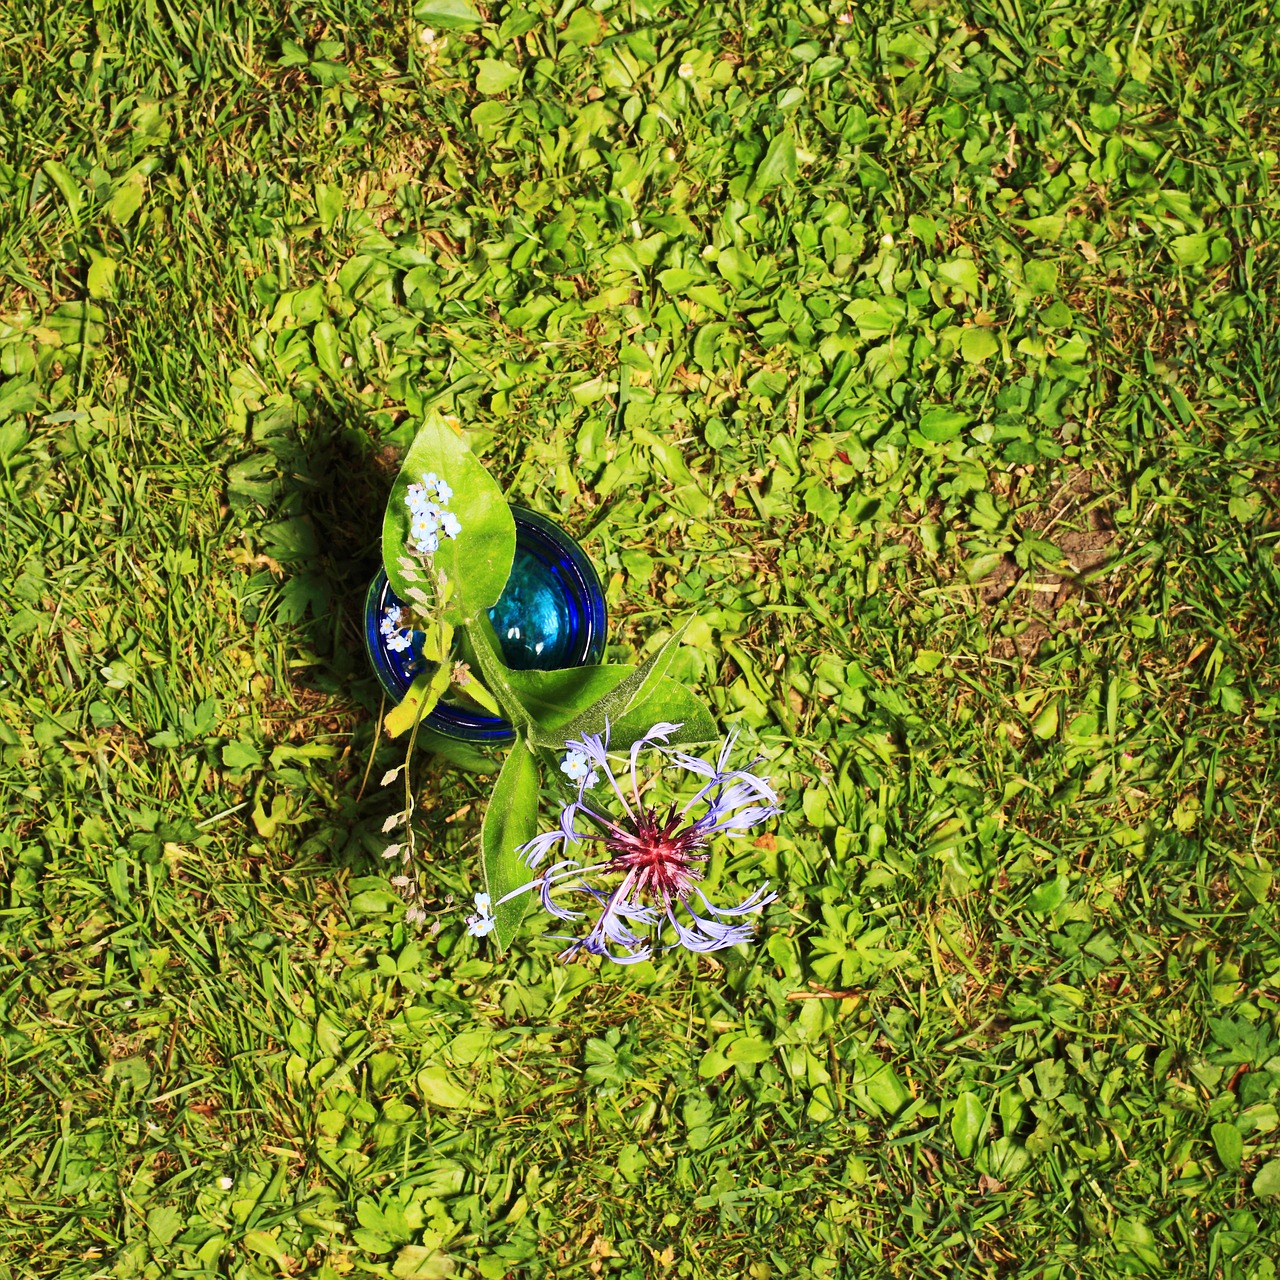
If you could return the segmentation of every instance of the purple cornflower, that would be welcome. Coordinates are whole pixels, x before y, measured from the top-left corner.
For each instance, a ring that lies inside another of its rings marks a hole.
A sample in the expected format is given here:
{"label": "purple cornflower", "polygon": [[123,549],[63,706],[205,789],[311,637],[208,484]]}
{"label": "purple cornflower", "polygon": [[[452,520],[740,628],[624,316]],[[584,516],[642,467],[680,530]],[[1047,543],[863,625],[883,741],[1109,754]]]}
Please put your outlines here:
{"label": "purple cornflower", "polygon": [[[680,725],[660,722],[635,743],[630,752],[631,800],[624,795],[608,759],[608,731],[564,744],[578,780],[578,798],[563,809],[558,828],[536,837],[517,851],[534,870],[558,844],[564,856],[503,901],[536,887],[544,909],[562,920],[578,919],[585,913],[565,907],[556,896],[567,892],[582,895],[589,910],[599,907],[599,916],[585,937],[573,940],[560,957],[566,961],[582,950],[624,964],[648,959],[657,945],[710,953],[750,939],[754,925],[732,918],[755,914],[776,898],[764,883],[734,907],[715,906],[700,889],[709,841],[715,835],[738,836],[780,812],[775,792],[767,780],[749,771],[759,760],[732,770],[728,764],[737,733],[727,738],[715,764],[662,746]],[[706,780],[691,800],[652,807],[642,800],[636,765],[645,749],[657,750],[666,761]],[[610,815],[587,790],[599,770],[621,806],[621,814]],[[596,841],[604,846],[601,858],[587,862],[568,855],[570,844]],[[587,830],[578,829],[579,816],[592,824]],[[672,943],[660,943],[669,930],[675,935]]]}

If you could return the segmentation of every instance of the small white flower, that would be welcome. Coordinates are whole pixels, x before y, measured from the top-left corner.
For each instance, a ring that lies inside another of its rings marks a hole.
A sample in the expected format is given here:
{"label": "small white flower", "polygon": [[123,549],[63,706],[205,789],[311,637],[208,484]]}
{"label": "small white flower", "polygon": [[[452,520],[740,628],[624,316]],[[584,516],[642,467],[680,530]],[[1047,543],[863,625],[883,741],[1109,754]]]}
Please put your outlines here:
{"label": "small white flower", "polygon": [[385,819],[381,829],[383,834],[390,832],[402,822],[404,817],[404,813],[396,813],[389,816]]}
{"label": "small white flower", "polygon": [[424,540],[436,534],[441,522],[438,516],[420,512],[412,519],[410,527],[410,535],[416,541]]}
{"label": "small white flower", "polygon": [[230,1190],[234,1184],[232,1177],[223,1176],[218,1179],[218,1184],[219,1188],[225,1191]]}
{"label": "small white flower", "polygon": [[401,632],[386,638],[386,648],[393,653],[400,653],[409,650],[412,646],[412,638],[408,635]]}
{"label": "small white flower", "polygon": [[418,539],[415,544],[415,548],[421,555],[430,555],[435,553],[439,547],[439,537],[434,531],[426,536]]}
{"label": "small white flower", "polygon": [[446,512],[441,513],[440,522],[440,529],[451,539],[456,539],[461,529],[460,523],[457,517],[451,512]]}
{"label": "small white flower", "polygon": [[395,781],[405,766],[401,765],[387,771],[382,777],[380,785],[385,786],[389,785]]}
{"label": "small white flower", "polygon": [[403,875],[399,875],[391,878],[391,884],[398,888],[403,888],[408,887],[411,883],[410,877]]}
{"label": "small white flower", "polygon": [[393,859],[401,852],[401,845],[397,843],[388,846],[383,852],[381,856],[385,859]]}
{"label": "small white flower", "polygon": [[598,776],[595,771],[590,768],[588,758],[582,751],[569,750],[561,762],[560,768],[572,782],[582,782],[585,778],[585,786],[589,787],[594,786]]}
{"label": "small white flower", "polygon": [[451,488],[443,479],[437,479],[434,488],[436,498],[439,503],[446,506],[451,499],[454,491]]}
{"label": "small white flower", "polygon": [[680,64],[677,73],[680,78],[687,80],[693,76],[694,70],[692,63],[686,61]]}
{"label": "small white flower", "polygon": [[477,892],[474,897],[476,912],[468,917],[466,921],[468,934],[475,937],[484,937],[496,927],[496,920],[491,911],[491,896],[486,892]]}
{"label": "small white flower", "polygon": [[430,28],[421,28],[419,34],[419,39],[422,44],[430,44],[434,42],[436,38],[436,32]]}

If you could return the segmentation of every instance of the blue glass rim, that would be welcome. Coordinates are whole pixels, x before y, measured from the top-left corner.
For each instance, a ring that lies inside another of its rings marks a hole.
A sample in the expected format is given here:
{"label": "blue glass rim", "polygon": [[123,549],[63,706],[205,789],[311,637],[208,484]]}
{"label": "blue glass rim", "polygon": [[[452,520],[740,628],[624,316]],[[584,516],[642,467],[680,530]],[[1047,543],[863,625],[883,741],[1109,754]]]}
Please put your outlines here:
{"label": "blue glass rim", "polygon": [[[567,578],[566,601],[576,605],[579,624],[573,659],[561,668],[599,664],[605,654],[607,618],[604,591],[594,567],[578,543],[553,521],[537,512],[511,504],[518,550],[533,556],[555,571],[557,578]],[[397,599],[382,568],[371,581],[365,600],[365,645],[380,686],[395,705],[403,699],[413,678],[403,663],[392,660],[378,626],[388,599]],[[447,737],[472,742],[500,745],[514,741],[514,730],[506,719],[441,701],[423,720],[424,726]],[[568,601],[570,592],[577,600]]]}

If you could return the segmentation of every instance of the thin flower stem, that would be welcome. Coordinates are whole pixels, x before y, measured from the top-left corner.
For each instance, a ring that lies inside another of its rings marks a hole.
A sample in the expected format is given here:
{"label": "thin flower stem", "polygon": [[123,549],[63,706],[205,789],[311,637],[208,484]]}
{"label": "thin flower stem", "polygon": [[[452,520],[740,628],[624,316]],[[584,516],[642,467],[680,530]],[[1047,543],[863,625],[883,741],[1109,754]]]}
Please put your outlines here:
{"label": "thin flower stem", "polygon": [[358,803],[362,798],[370,776],[379,742],[384,719],[386,704],[386,694],[384,690],[381,697],[380,708],[373,742],[371,746],[367,765],[356,799]]}

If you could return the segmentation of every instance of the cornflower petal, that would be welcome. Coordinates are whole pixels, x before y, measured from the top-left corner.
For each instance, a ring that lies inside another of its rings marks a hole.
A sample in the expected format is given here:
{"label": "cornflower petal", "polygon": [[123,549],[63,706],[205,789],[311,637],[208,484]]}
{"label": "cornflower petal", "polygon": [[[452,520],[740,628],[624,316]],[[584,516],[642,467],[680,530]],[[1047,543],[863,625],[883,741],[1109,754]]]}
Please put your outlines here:
{"label": "cornflower petal", "polygon": [[765,881],[759,886],[741,903],[736,907],[720,907],[710,902],[700,889],[694,888],[706,909],[719,916],[745,914],[758,912],[765,906],[777,900],[777,894],[769,892],[769,882]]}
{"label": "cornflower petal", "polygon": [[[633,744],[630,754],[630,766],[633,778],[637,769],[638,757],[642,751],[659,742],[665,744],[670,735],[682,727],[682,723],[658,722]],[[639,799],[637,794],[637,804]]]}
{"label": "cornflower petal", "polygon": [[564,836],[561,830],[556,829],[549,832],[541,833],[525,844],[517,848],[516,852],[524,863],[531,868],[535,868],[551,850],[555,845],[564,841]]}
{"label": "cornflower petal", "polygon": [[758,806],[736,813],[719,816],[709,813],[693,825],[704,837],[714,833],[721,833],[731,836],[739,835],[780,812],[777,806]]}

